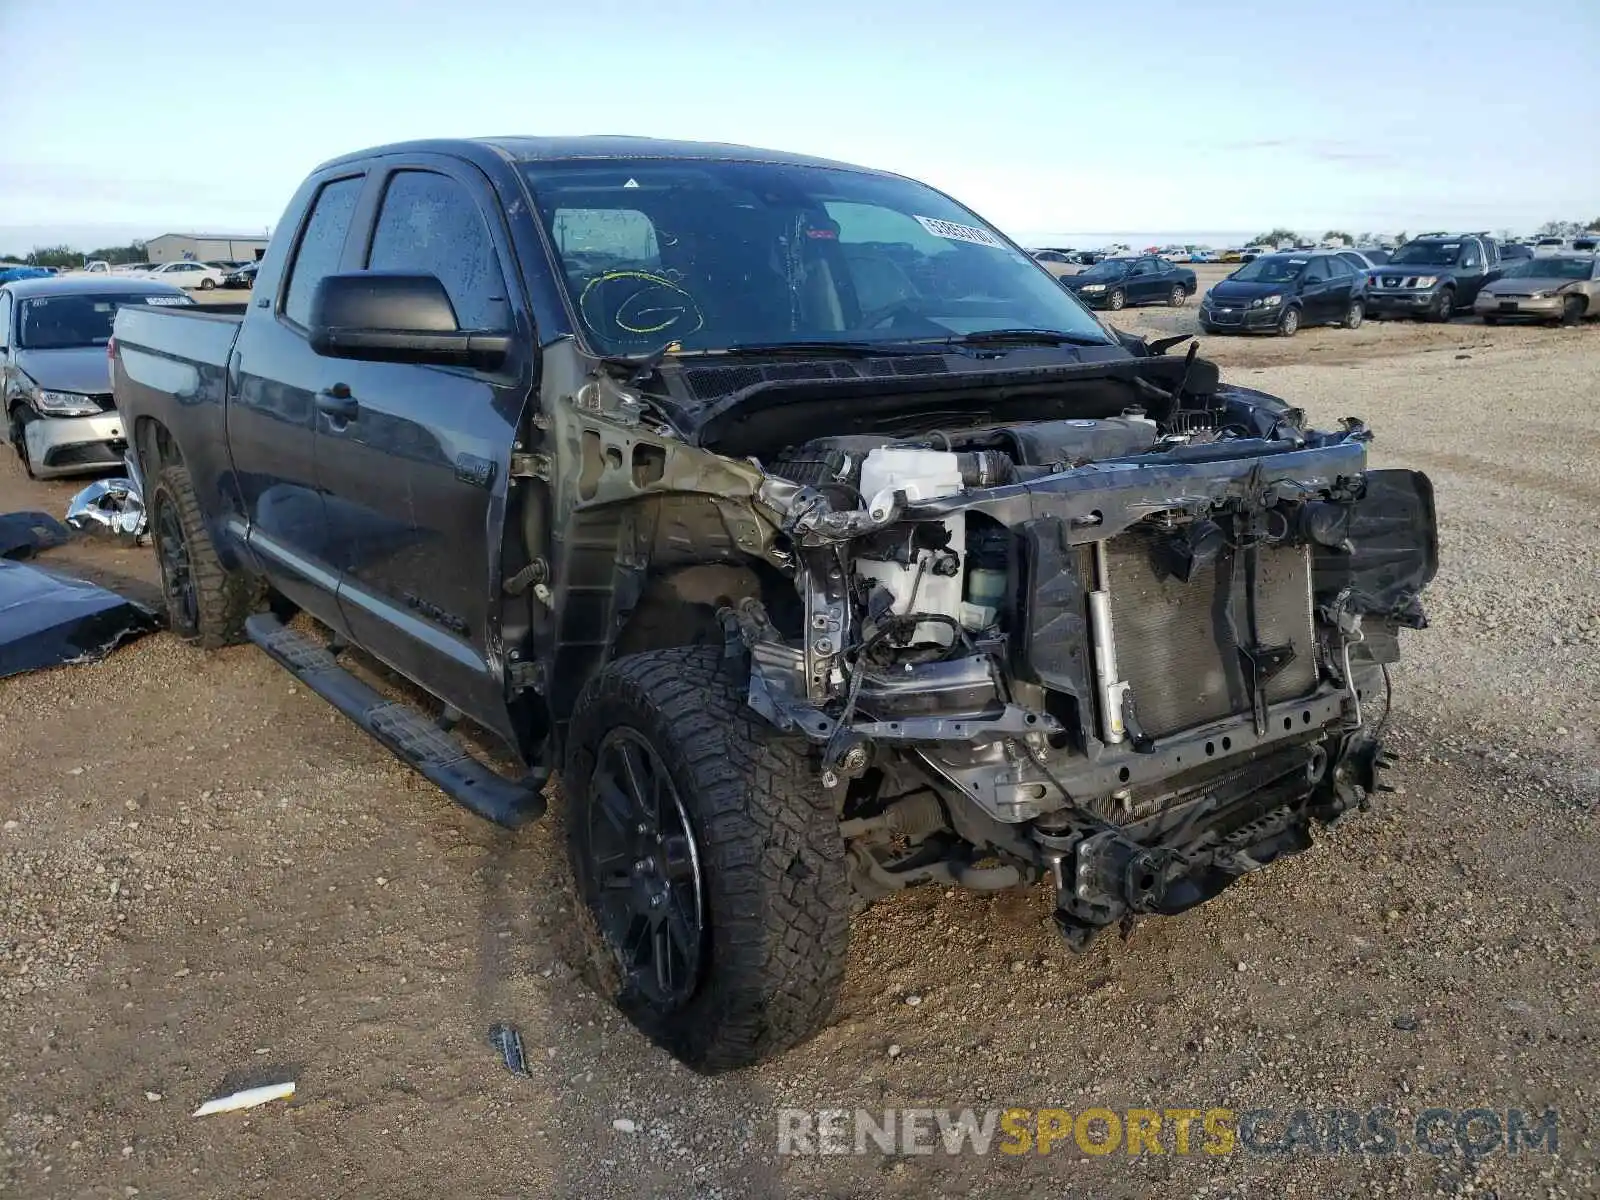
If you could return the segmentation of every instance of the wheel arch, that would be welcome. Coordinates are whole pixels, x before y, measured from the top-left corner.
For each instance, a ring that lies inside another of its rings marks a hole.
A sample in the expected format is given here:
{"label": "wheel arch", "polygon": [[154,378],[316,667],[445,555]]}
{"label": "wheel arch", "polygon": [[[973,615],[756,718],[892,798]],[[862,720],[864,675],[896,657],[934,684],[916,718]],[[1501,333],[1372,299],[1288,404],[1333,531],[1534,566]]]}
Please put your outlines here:
{"label": "wheel arch", "polygon": [[166,463],[182,463],[184,459],[174,436],[165,424],[156,417],[146,415],[137,417],[129,442],[138,457],[139,464],[147,479],[152,478]]}
{"label": "wheel arch", "polygon": [[641,652],[705,644],[722,636],[715,616],[720,609],[750,598],[761,601],[782,628],[786,609],[799,603],[792,584],[776,569],[758,561],[747,563],[694,563],[676,566],[651,574],[617,630],[607,662]]}

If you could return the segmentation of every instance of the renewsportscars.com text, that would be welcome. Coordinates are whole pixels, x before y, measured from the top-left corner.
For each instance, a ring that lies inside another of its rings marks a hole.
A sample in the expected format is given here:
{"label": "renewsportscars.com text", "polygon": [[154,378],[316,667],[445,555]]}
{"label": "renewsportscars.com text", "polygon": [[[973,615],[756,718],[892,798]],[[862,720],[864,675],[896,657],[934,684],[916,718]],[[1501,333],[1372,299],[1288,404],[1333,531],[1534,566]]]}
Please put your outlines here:
{"label": "renewsportscars.com text", "polygon": [[1417,1153],[1479,1157],[1494,1154],[1556,1153],[1558,1146],[1558,1113],[1554,1110],[1429,1108],[1408,1119],[1387,1108],[1352,1109],[1106,1108],[1007,1108],[778,1109],[778,1152],[782,1155],[841,1155],[877,1153],[891,1155],[971,1154],[1044,1155],[1056,1152],[1095,1156],[1289,1154],[1378,1156]]}

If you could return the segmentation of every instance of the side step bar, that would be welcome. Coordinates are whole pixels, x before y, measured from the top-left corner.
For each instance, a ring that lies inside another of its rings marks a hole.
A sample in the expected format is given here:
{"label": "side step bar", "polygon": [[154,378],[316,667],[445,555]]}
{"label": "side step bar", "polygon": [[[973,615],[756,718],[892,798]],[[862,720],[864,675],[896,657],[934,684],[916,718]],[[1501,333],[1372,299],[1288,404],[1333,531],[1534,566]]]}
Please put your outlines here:
{"label": "side step bar", "polygon": [[499,825],[513,829],[544,814],[543,780],[535,777],[526,782],[509,781],[472,756],[459,743],[414,707],[386,698],[340,666],[325,646],[282,625],[274,615],[263,613],[250,616],[244,624],[247,637],[285,669],[466,809]]}

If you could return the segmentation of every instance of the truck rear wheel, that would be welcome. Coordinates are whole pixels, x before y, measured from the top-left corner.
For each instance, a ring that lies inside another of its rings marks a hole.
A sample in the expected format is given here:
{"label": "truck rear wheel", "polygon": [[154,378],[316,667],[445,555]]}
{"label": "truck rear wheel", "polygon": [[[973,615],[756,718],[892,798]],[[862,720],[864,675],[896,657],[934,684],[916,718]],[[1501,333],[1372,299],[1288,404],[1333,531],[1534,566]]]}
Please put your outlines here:
{"label": "truck rear wheel", "polygon": [[178,637],[210,650],[242,641],[244,620],[261,606],[266,594],[263,585],[248,573],[226,570],[205,527],[187,468],[171,462],[157,472],[148,502],[151,535],[157,554],[169,627]]}
{"label": "truck rear wheel", "polygon": [[572,718],[565,775],[570,856],[603,986],[634,1025],[690,1066],[708,1073],[749,1065],[796,1045],[823,1027],[837,998],[847,950],[851,893],[837,815],[800,740],[781,737],[748,707],[741,677],[720,646],[652,650],[618,660],[589,683]]}

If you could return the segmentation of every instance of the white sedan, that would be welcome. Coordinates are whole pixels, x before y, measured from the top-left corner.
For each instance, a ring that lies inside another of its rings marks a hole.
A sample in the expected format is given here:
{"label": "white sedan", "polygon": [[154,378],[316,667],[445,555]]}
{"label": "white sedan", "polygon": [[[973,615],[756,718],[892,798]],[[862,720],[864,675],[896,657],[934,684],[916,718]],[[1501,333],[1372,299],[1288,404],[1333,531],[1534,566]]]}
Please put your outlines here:
{"label": "white sedan", "polygon": [[211,290],[223,282],[224,272],[215,267],[196,261],[175,261],[162,264],[140,273],[140,277],[174,285],[189,290],[197,289]]}

